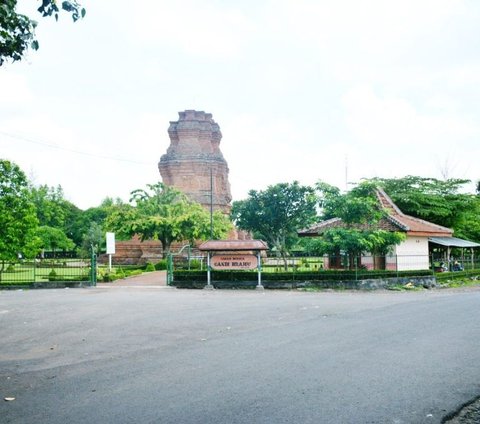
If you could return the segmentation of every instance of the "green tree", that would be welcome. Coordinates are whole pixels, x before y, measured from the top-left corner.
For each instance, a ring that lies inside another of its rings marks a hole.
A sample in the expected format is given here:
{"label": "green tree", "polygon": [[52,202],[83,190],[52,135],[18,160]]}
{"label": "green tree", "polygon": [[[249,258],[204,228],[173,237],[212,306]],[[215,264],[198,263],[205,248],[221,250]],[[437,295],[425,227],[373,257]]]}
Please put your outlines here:
{"label": "green tree", "polygon": [[[0,4],[0,66],[7,60],[17,61],[22,59],[27,49],[31,48],[35,50],[39,49],[39,43],[35,35],[35,30],[37,22],[24,15],[17,13],[17,0],[3,0]],[[41,0],[41,4],[38,10],[43,17],[50,16],[54,16],[57,21],[61,9],[71,14],[74,22],[85,16],[85,10],[76,0],[62,1],[60,8],[56,0]]]}
{"label": "green tree", "polygon": [[60,229],[47,226],[40,226],[37,230],[37,235],[40,239],[41,243],[40,247],[45,250],[52,250],[54,257],[57,250],[62,250],[67,251],[72,250],[75,246],[74,242],[66,236],[64,232]]}
{"label": "green tree", "polygon": [[413,176],[408,176],[403,178],[393,179],[384,179],[378,178],[370,181],[383,187],[386,192],[404,213],[453,229],[456,236],[476,240],[480,240],[480,233],[476,224],[480,218],[478,210],[478,196],[461,192],[465,184],[469,183],[469,180],[459,179],[437,180],[438,179]]}
{"label": "green tree", "polygon": [[[199,204],[188,200],[184,194],[173,188],[160,183],[146,185],[148,190],[140,189],[131,192],[131,205],[125,205],[118,209],[108,216],[106,224],[107,228],[122,237],[130,237],[134,235],[139,235],[142,241],[148,239],[159,240],[162,245],[164,258],[170,253],[171,243],[188,240],[192,242],[196,240],[205,239],[210,236],[210,214]],[[216,212],[213,216],[213,238],[223,238],[231,228],[231,224],[223,214]]]}
{"label": "green tree", "polygon": [[317,216],[316,209],[317,201],[313,188],[301,185],[296,181],[292,183],[280,183],[269,187],[263,191],[250,190],[248,199],[234,202],[232,206],[232,219],[239,229],[253,232],[255,236],[264,240],[269,244],[270,248],[274,248],[279,256],[283,259],[285,268],[287,270],[287,257],[290,250],[298,240],[297,231],[315,222]]}
{"label": "green tree", "polygon": [[102,228],[98,223],[93,221],[90,224],[87,231],[83,234],[81,248],[82,252],[81,252],[84,257],[89,257],[93,250],[94,253],[99,253],[102,246],[104,242],[104,232]]}
{"label": "green tree", "polygon": [[34,256],[38,251],[38,239],[35,233],[38,223],[35,212],[35,208],[31,200],[28,184],[26,177],[22,170],[15,164],[7,160],[0,159],[0,279],[5,267],[6,262],[16,260],[20,251],[26,256]]}
{"label": "green tree", "polygon": [[61,186],[54,187],[50,187],[46,185],[41,185],[37,187],[31,187],[31,194],[36,210],[40,226],[46,226],[56,228],[64,232],[68,238],[72,239],[76,246],[80,246],[82,241],[83,234],[88,230],[89,223],[84,217],[84,212],[82,211],[72,203],[65,199],[64,192]]}
{"label": "green tree", "polygon": [[87,234],[91,232],[91,227],[94,222],[103,233],[105,229],[105,223],[108,216],[125,204],[121,199],[114,199],[106,197],[99,206],[89,208],[84,211],[78,211],[71,210],[70,215],[74,218],[70,218],[67,222],[66,229],[71,235],[77,246],[80,246],[85,254],[85,247],[90,252],[90,243],[85,244],[84,237],[90,238]]}
{"label": "green tree", "polygon": [[459,214],[455,224],[454,231],[455,236],[476,242],[480,242],[480,196],[477,195],[472,198],[472,202],[471,207],[467,210]]}
{"label": "green tree", "polygon": [[339,226],[325,230],[320,240],[316,242],[310,242],[309,247],[317,252],[338,255],[343,252],[349,256],[349,266],[354,268],[356,258],[368,252],[373,255],[384,256],[397,244],[405,239],[405,235],[399,232],[391,232],[378,229],[377,224],[385,214],[379,204],[375,193],[376,187],[374,183],[365,182],[356,187],[346,194],[341,194],[340,190],[320,181],[316,186],[322,209],[322,219],[340,218],[343,223]]}
{"label": "green tree", "polygon": [[337,217],[342,219],[345,224],[364,224],[370,222],[375,223],[384,215],[380,207],[375,193],[376,187],[374,184],[367,182],[362,183],[347,193],[342,195],[339,189],[322,182],[317,182],[316,187],[320,206],[322,209],[322,219],[326,220]]}
{"label": "green tree", "polygon": [[38,220],[40,225],[59,228],[63,227],[66,219],[67,211],[66,213],[64,194],[62,187],[59,185],[56,187],[50,187],[46,185],[39,185],[41,186],[31,188],[32,199],[35,205]]}

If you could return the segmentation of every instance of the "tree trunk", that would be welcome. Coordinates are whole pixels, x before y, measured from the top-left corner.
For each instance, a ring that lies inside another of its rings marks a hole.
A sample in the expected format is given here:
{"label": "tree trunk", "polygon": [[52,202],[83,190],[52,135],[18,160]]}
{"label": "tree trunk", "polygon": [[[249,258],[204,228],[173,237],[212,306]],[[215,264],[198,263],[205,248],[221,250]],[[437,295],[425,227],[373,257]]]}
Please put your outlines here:
{"label": "tree trunk", "polygon": [[162,258],[165,259],[167,258],[170,253],[171,247],[171,242],[169,242],[165,240],[161,240],[162,248]]}
{"label": "tree trunk", "polygon": [[288,266],[287,257],[285,253],[286,252],[281,252],[281,256],[284,263],[284,269],[287,273],[288,269]]}

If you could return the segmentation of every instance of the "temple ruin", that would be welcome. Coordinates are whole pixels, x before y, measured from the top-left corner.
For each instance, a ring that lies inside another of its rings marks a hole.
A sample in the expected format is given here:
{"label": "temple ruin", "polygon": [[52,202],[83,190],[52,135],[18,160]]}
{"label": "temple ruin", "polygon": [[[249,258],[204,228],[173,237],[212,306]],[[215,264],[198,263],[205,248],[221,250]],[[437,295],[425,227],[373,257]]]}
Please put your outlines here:
{"label": "temple ruin", "polygon": [[[228,175],[229,169],[226,161],[219,147],[222,136],[219,125],[214,121],[211,114],[202,111],[186,110],[179,113],[179,120],[170,122],[168,130],[170,144],[166,153],[162,155],[158,164],[158,168],[164,184],[175,187],[184,193],[191,199],[201,204],[209,210],[212,205],[214,210],[219,210],[226,214],[230,213],[232,200]],[[128,241],[116,241],[116,252],[114,258],[116,264],[140,264],[148,262],[155,262],[162,258],[162,250],[160,242],[153,240],[141,242],[137,236]],[[234,229],[228,238],[239,239],[250,238],[248,234]],[[179,242],[178,246],[172,245],[173,250],[177,250],[183,244]]]}
{"label": "temple ruin", "polygon": [[175,187],[187,195],[190,199],[199,203],[208,209],[212,203],[214,210],[219,210],[228,214],[231,209],[231,195],[228,174],[229,170],[219,146],[222,136],[219,125],[212,119],[212,114],[193,110],[187,110],[179,113],[179,120],[170,122],[168,131],[170,142],[166,154],[162,155],[158,166],[163,182],[167,185]]}

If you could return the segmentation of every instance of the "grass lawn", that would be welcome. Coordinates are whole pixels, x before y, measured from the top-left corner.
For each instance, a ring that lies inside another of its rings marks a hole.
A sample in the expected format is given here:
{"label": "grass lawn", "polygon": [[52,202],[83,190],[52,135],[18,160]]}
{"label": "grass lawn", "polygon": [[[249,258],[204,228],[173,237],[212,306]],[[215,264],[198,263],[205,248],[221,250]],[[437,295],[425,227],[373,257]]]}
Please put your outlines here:
{"label": "grass lawn", "polygon": [[0,275],[0,284],[23,284],[36,282],[55,281],[78,281],[88,279],[90,272],[89,264],[80,260],[71,260],[67,261],[63,261],[51,262],[53,261],[35,263],[29,262],[10,264],[6,265],[4,270]]}

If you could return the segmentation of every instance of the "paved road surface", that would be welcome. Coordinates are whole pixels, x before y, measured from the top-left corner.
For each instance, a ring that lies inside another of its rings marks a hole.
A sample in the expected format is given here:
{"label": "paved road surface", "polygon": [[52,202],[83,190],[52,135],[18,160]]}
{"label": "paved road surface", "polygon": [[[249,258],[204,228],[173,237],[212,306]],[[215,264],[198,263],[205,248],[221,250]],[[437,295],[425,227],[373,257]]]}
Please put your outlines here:
{"label": "paved road surface", "polygon": [[[444,416],[480,394],[480,291],[372,292],[307,293],[290,291],[191,291],[152,287],[103,288],[0,292],[0,423],[365,423],[441,423]],[[2,401],[7,397],[15,397],[14,401]]]}

